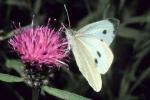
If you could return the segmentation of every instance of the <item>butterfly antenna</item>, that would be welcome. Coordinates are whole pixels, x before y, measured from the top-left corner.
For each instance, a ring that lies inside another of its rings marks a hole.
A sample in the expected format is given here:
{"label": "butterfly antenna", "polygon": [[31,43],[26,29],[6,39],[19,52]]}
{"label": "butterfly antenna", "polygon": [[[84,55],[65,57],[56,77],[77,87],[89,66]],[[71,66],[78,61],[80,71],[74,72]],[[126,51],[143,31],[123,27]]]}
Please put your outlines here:
{"label": "butterfly antenna", "polygon": [[69,27],[70,29],[70,20],[67,8],[65,4],[64,5],[64,6],[67,16]]}

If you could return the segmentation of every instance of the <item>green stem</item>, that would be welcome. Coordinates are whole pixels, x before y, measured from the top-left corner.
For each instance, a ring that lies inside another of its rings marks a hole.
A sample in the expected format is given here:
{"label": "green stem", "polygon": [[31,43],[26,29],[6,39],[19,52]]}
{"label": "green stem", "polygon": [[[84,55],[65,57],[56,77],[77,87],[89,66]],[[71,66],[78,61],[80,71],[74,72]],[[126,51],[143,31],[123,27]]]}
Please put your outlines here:
{"label": "green stem", "polygon": [[32,100],[38,100],[39,95],[40,91],[40,88],[38,87],[34,87],[36,88],[32,88]]}

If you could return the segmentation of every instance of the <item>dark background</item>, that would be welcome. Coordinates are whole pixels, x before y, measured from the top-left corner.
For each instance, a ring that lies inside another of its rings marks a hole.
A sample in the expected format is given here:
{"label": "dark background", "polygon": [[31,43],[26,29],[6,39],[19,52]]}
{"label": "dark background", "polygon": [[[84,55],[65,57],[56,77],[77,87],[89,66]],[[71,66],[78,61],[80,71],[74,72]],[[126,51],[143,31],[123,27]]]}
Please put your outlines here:
{"label": "dark background", "polygon": [[[46,25],[48,18],[56,18],[58,22],[64,22],[68,27],[68,23],[65,10],[63,5],[66,4],[69,13],[71,25],[72,29],[78,29],[87,24],[91,22],[113,17],[119,19],[121,23],[119,28],[119,32],[115,40],[111,46],[114,53],[115,58],[111,67],[107,74],[102,75],[103,82],[103,86],[101,92],[97,93],[93,91],[79,71],[72,56],[69,63],[70,71],[67,71],[63,68],[55,72],[55,75],[52,81],[52,86],[57,88],[73,92],[80,95],[90,98],[94,100],[148,100],[150,93],[149,82],[150,76],[150,0],[0,0],[0,72],[19,76],[19,75],[13,66],[18,66],[16,54],[12,53],[8,45],[8,40],[12,35],[12,30],[15,29],[12,24],[12,20],[17,23],[20,22],[22,27],[30,24],[32,20],[32,16],[35,15],[34,22],[35,25]],[[0,99],[10,100],[31,100],[31,94],[32,92],[30,87],[23,83],[7,83],[0,81]],[[46,93],[40,95],[40,100],[51,100],[59,99]]]}

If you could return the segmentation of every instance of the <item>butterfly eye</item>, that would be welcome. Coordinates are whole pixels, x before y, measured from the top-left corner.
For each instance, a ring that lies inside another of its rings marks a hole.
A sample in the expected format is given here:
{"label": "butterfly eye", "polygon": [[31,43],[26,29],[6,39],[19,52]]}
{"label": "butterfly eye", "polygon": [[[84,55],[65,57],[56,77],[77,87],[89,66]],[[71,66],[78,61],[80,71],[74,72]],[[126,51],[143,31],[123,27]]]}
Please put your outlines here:
{"label": "butterfly eye", "polygon": [[107,30],[103,30],[103,34],[106,34],[107,32]]}

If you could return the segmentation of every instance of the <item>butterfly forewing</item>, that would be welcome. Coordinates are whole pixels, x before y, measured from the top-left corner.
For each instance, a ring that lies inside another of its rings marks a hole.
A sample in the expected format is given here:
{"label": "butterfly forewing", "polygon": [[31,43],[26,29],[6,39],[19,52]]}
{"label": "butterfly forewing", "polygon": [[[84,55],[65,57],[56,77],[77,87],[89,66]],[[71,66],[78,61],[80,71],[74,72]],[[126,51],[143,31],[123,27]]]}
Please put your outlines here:
{"label": "butterfly forewing", "polygon": [[93,36],[97,38],[101,41],[107,42],[105,43],[108,45],[110,45],[112,42],[116,34],[115,34],[119,24],[119,21],[116,19],[107,19],[105,20],[104,20],[92,23],[85,26],[79,30],[78,31],[79,35],[78,33],[78,36],[86,35],[84,34],[91,36]]}

